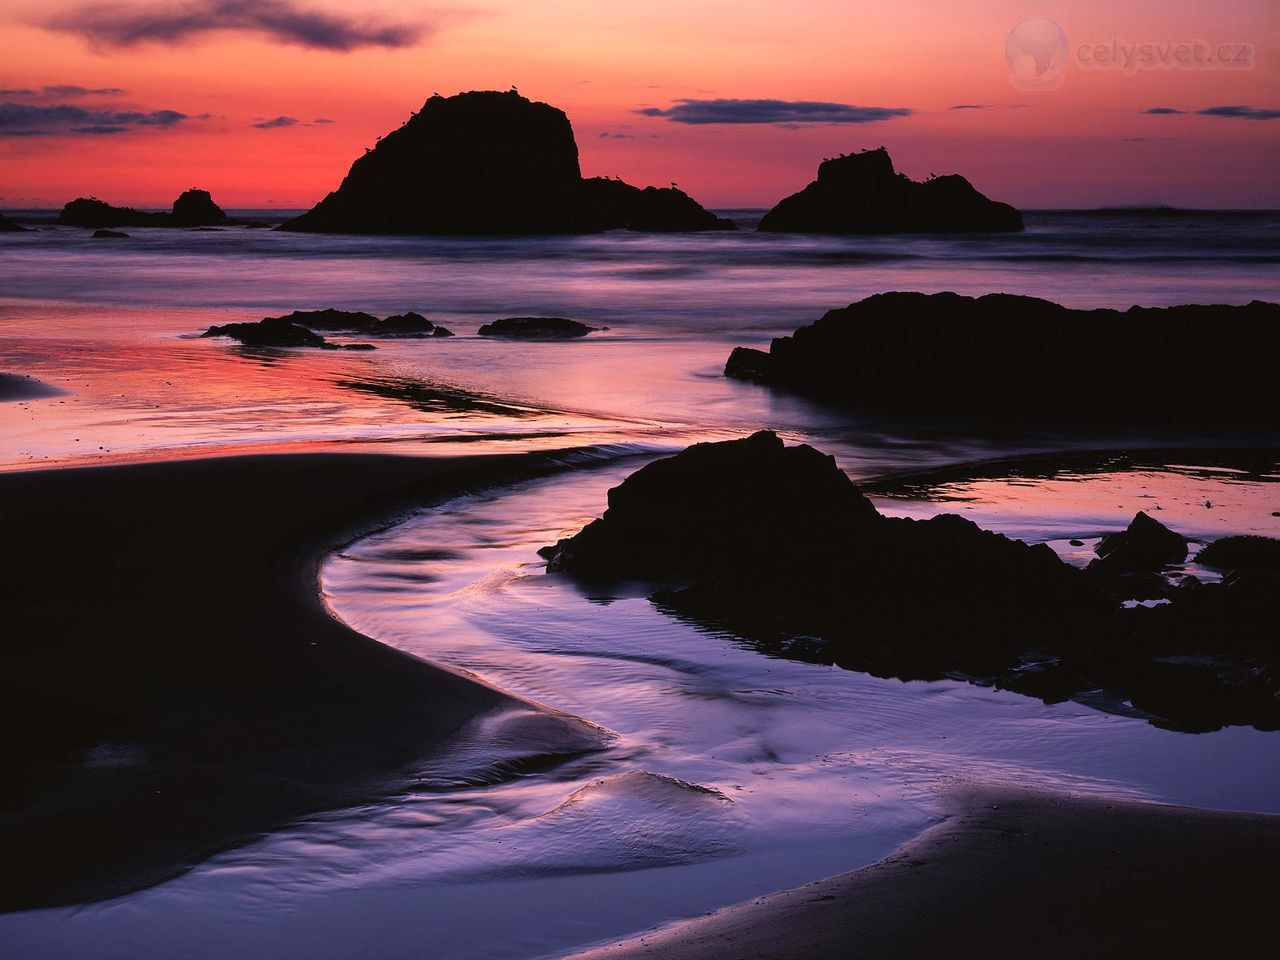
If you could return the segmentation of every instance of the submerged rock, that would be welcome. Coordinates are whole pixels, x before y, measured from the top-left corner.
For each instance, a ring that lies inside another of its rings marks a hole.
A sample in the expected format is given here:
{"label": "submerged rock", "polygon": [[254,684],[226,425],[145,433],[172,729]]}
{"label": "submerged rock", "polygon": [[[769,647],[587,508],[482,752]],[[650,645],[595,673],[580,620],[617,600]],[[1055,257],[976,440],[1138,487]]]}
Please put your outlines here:
{"label": "submerged rock", "polygon": [[988,199],[960,175],[934,177],[919,183],[897,173],[885,148],[879,148],[824,161],[819,167],[817,179],[801,191],[782,200],[764,216],[757,228],[762,231],[825,233],[921,233],[1016,232],[1024,229],[1021,215],[1013,206]]}
{"label": "submerged rock", "polygon": [[1054,414],[1071,418],[1170,420],[1272,420],[1280,411],[1280,393],[1272,389],[1274,357],[1280,353],[1280,304],[1255,301],[1245,306],[1197,305],[1157,308],[1075,310],[1038,298],[998,294],[972,298],[950,293],[929,294],[896,292],[876,295],[828,313],[815,323],[773,341],[768,351],[736,348],[724,368],[727,376],[782,388],[867,411],[949,415],[996,414],[1013,418]]}
{"label": "submerged rock", "polygon": [[369,350],[374,348],[367,344],[352,344],[342,345],[330,343],[323,337],[285,317],[276,317],[254,322],[235,323],[210,326],[201,337],[229,337],[247,346],[260,347],[308,347],[328,349]]}
{"label": "submerged rock", "polygon": [[513,317],[498,320],[482,325],[478,331],[478,335],[483,336],[516,339],[567,339],[581,337],[605,328],[592,327],[578,321],[565,318],[551,317]]}
{"label": "submerged rock", "polygon": [[91,239],[118,238],[128,238],[129,234],[123,232],[106,229],[97,229],[92,235]]}
{"label": "submerged rock", "polygon": [[[642,468],[609,492],[607,511],[576,534],[542,550],[549,569],[589,581],[647,581],[660,586],[650,597],[661,609],[709,627],[730,630],[775,653],[903,679],[958,678],[1056,701],[1075,696],[1122,711],[1130,701],[1163,725],[1192,731],[1239,723],[1280,727],[1280,652],[1273,635],[1277,575],[1232,576],[1220,585],[1188,585],[1159,608],[1125,609],[1099,579],[1063,562],[1047,545],[1031,545],[984,530],[960,516],[943,514],[923,521],[883,517],[830,458],[806,446],[786,447],[776,435],[764,431],[742,440],[698,445]],[[1134,542],[1173,557],[1175,533],[1137,520]]]}
{"label": "submerged rock", "polygon": [[281,226],[283,230],[370,234],[545,234],[592,232],[611,229],[672,230],[734,229],[732,222],[717,218],[677,189],[639,189],[618,181],[582,179],[577,147],[567,115],[554,107],[510,92],[476,91],[449,97],[433,96],[403,126],[387,135],[353,163],[342,184],[308,212]]}

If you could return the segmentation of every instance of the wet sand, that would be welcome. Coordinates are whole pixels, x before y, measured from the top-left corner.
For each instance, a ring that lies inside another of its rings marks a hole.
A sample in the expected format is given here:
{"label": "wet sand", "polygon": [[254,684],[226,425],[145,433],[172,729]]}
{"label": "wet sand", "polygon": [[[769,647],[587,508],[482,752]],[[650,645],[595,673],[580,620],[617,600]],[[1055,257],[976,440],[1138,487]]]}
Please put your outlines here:
{"label": "wet sand", "polygon": [[298,817],[405,788],[414,762],[442,748],[472,720],[495,710],[527,715],[530,752],[557,754],[592,749],[600,740],[595,730],[364,638],[330,617],[319,595],[316,570],[325,553],[402,511],[471,489],[555,469],[554,458],[502,456],[441,459],[303,453],[0,474],[9,570],[0,584],[0,744],[7,766],[0,810],[0,856],[8,866],[0,891],[0,911],[105,899],[164,880],[217,852]]}
{"label": "wet sand", "polygon": [[1008,958],[1271,957],[1275,948],[1274,865],[1280,861],[1280,817],[1068,796],[1013,788],[968,786],[949,795],[947,818],[884,860],[863,869],[742,904],[574,956],[576,960],[703,960],[958,957]]}

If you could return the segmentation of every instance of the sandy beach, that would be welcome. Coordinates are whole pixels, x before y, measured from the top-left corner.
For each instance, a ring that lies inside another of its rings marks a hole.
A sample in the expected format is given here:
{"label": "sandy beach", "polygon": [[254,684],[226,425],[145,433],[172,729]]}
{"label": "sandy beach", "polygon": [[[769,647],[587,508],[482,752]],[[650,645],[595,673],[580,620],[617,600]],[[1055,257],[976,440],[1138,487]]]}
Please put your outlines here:
{"label": "sandy beach", "polygon": [[990,786],[957,787],[947,798],[947,818],[882,861],[858,871],[826,879],[573,956],[573,960],[820,960],[831,958],[982,957],[986,958],[1175,957],[1269,957],[1274,951],[1273,867],[1280,852],[1280,817],[1229,813]]}
{"label": "sandy beach", "polygon": [[9,541],[18,552],[0,602],[5,627],[0,654],[0,693],[9,788],[0,817],[0,842],[6,862],[24,867],[6,875],[0,909],[22,909],[108,898],[164,880],[209,856],[299,816],[403,788],[414,761],[444,748],[472,719],[502,711],[525,716],[528,751],[555,755],[591,749],[598,743],[596,731],[360,636],[330,617],[318,595],[317,565],[325,553],[409,506],[550,468],[550,459],[501,456],[445,459],[317,454],[239,457],[0,475]]}

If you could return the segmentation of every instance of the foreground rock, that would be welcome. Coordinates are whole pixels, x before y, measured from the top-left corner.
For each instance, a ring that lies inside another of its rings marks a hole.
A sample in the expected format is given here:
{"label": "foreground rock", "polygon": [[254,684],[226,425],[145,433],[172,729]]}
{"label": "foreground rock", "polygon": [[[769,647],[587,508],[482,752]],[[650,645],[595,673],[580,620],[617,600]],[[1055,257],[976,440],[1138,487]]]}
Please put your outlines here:
{"label": "foreground rock", "polygon": [[592,327],[578,321],[565,318],[547,317],[515,317],[501,319],[481,326],[477,333],[481,336],[514,339],[546,340],[551,339],[568,339],[580,337],[605,328]]}
{"label": "foreground rock", "polygon": [[214,337],[227,337],[235,340],[246,346],[275,348],[296,347],[305,347],[327,349],[352,349],[367,350],[375,348],[367,344],[352,344],[342,345],[331,343],[318,334],[283,317],[277,317],[259,321],[210,326],[201,336],[205,338]]}
{"label": "foreground rock", "polygon": [[449,97],[433,96],[404,125],[384,137],[353,164],[343,183],[310,211],[280,227],[285,230],[367,234],[547,234],[593,232],[612,229],[679,231],[733,229],[732,222],[715,217],[678,189],[650,187],[642,190],[617,180],[582,179],[573,131],[565,113],[545,103],[532,102],[514,92],[478,91]]}
{"label": "foreground rock", "polygon": [[289,347],[312,347],[369,350],[375,348],[368,344],[332,344],[317,332],[357,333],[362,335],[393,338],[414,337],[450,337],[454,334],[446,328],[435,324],[422,315],[412,311],[380,320],[368,312],[327,309],[313,311],[295,311],[282,317],[269,317],[257,322],[236,323],[209,327],[202,337],[228,336],[250,346]]}
{"label": "foreground rock", "polygon": [[927,233],[1016,232],[1024,230],[1021,214],[1010,205],[990,200],[959,175],[936,177],[918,183],[896,172],[886,149],[880,148],[824,161],[820,166],[817,179],[800,192],[784,199],[765,215],[757,228],[762,231],[825,233]]}
{"label": "foreground rock", "polygon": [[[550,572],[564,572],[588,581],[653,581],[653,601],[675,615],[742,635],[775,652],[901,679],[955,678],[999,686],[1053,701],[1077,697],[1124,712],[1130,702],[1162,724],[1191,731],[1244,723],[1270,729],[1280,726],[1280,652],[1268,628],[1275,611],[1275,575],[1235,576],[1219,584],[1192,586],[1158,609],[1124,609],[1106,581],[1062,562],[1049,547],[1012,540],[950,514],[921,521],[882,517],[829,458],[806,446],[786,448],[776,435],[763,431],[743,440],[697,445],[674,457],[648,465],[609,492],[606,513],[575,535],[543,550]],[[1129,543],[1165,539],[1139,519]]]}
{"label": "foreground rock", "polygon": [[1,214],[0,215],[0,233],[7,232],[25,232],[27,228],[25,228]]}
{"label": "foreground rock", "polygon": [[830,312],[815,323],[773,341],[769,351],[735,348],[725,367],[727,376],[796,391],[819,399],[871,411],[935,414],[996,414],[1013,417],[1051,413],[1077,418],[1216,421],[1271,420],[1280,412],[1280,394],[1273,389],[1273,360],[1280,352],[1280,304],[1255,301],[1245,306],[1197,305],[1157,308],[1075,310],[1038,298],[996,294],[973,298],[953,294],[885,293]]}
{"label": "foreground rock", "polygon": [[1280,539],[1260,536],[1247,535],[1227,537],[1213,542],[1200,551],[1196,558],[1197,562],[1203,566],[1230,571],[1257,571],[1280,572]]}
{"label": "foreground rock", "polygon": [[116,207],[95,198],[78,198],[65,205],[58,219],[58,224],[88,228],[136,227],[192,227],[220,225],[228,221],[225,213],[215,204],[207,191],[194,188],[184,192],[175,201],[171,213],[143,211],[128,207]]}

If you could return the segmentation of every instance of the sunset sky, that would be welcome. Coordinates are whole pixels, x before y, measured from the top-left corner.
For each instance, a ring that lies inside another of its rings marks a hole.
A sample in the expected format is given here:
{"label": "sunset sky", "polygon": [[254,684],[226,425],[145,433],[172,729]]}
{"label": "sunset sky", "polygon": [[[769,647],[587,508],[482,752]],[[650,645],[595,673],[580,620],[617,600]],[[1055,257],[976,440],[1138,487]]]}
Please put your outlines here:
{"label": "sunset sky", "polygon": [[[1280,0],[1060,0],[1039,4],[1000,0],[975,5],[925,0],[612,0],[466,0],[339,3],[334,0],[154,0],[149,3],[7,0],[0,15],[0,207],[57,206],[80,194],[133,205],[166,206],[187,186],[205,186],[224,207],[307,207],[337,185],[353,159],[435,92],[511,88],[564,109],[575,126],[584,175],[618,175],[639,185],[673,182],[708,206],[765,206],[805,185],[824,156],[885,144],[901,170],[914,177],[960,171],[991,196],[1028,208],[1151,204],[1280,208]],[[1057,82],[1013,83],[1005,46],[1010,29],[1029,16],[1058,23],[1068,44]],[[1126,44],[1149,44],[1147,63],[1098,69],[1098,48],[1124,51]],[[1177,62],[1177,43],[1212,52],[1207,63]]]}

